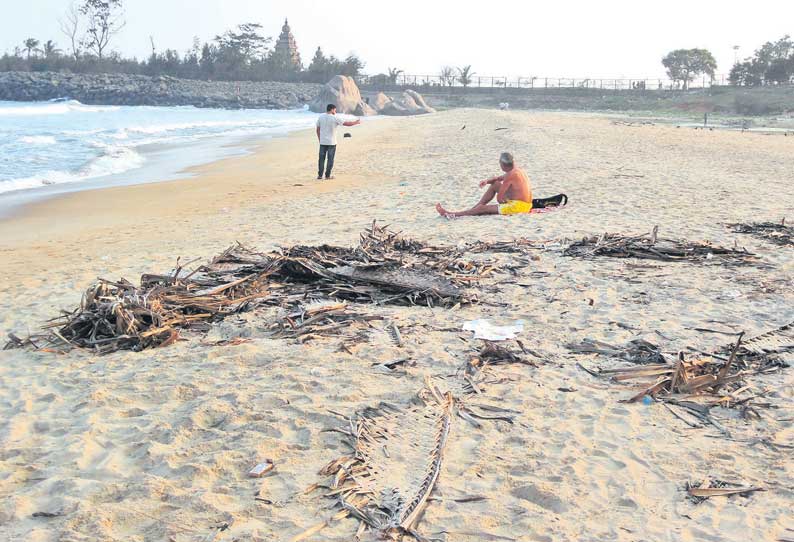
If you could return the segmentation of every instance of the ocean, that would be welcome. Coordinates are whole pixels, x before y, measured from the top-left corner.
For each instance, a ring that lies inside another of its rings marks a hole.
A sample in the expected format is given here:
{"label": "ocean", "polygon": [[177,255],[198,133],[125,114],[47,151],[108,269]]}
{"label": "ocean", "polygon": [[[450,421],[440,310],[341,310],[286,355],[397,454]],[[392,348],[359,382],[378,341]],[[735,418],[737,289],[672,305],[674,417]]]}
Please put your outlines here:
{"label": "ocean", "polygon": [[179,170],[244,151],[238,144],[253,138],[284,135],[292,131],[313,127],[316,116],[307,110],[222,110],[187,107],[111,106],[88,106],[75,101],[58,101],[45,102],[0,102],[0,209],[13,202],[61,192],[176,178]]}

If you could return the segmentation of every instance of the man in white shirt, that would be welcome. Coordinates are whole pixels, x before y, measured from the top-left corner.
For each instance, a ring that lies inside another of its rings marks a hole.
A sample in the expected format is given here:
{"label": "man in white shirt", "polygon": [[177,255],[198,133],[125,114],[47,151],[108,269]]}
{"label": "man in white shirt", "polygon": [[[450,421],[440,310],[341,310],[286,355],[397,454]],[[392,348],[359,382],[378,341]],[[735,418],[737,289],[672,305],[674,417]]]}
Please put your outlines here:
{"label": "man in white shirt", "polygon": [[[327,105],[326,113],[319,116],[316,125],[316,132],[320,145],[318,169],[318,180],[323,179],[323,171],[325,168],[325,179],[333,179],[331,174],[333,168],[337,142],[337,130],[340,125],[350,127],[360,124],[361,120],[349,121],[344,121],[336,116],[336,106],[332,104]],[[325,165],[326,159],[327,155],[327,166]]]}

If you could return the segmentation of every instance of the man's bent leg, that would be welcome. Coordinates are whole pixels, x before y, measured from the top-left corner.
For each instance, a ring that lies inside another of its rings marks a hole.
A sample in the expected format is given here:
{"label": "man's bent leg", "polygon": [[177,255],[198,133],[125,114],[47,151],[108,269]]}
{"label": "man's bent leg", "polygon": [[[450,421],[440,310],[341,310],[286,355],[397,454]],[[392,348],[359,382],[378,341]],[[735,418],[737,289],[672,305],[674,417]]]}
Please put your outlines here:
{"label": "man's bent leg", "polygon": [[498,181],[491,184],[475,207],[488,204],[496,195],[501,187],[501,182]]}
{"label": "man's bent leg", "polygon": [[327,166],[325,172],[325,177],[330,179],[334,165],[336,146],[334,145],[330,145],[327,152],[328,154],[328,159]]}

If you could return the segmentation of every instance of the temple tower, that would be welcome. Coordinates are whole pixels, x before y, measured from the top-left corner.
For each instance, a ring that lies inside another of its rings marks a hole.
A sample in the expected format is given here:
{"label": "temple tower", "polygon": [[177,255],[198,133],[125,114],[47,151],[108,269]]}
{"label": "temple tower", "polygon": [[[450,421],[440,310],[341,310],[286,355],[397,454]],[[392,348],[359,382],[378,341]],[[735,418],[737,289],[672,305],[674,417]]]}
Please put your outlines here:
{"label": "temple tower", "polygon": [[296,43],[287,20],[286,18],[282,30],[274,49],[275,54],[281,57],[287,63],[296,68],[301,67],[301,60]]}

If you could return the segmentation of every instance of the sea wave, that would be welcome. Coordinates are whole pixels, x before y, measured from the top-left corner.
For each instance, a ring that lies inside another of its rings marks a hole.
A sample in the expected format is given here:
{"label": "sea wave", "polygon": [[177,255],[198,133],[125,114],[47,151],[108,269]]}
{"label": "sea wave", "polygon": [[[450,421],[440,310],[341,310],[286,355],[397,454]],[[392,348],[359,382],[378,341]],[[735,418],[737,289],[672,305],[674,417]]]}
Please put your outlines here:
{"label": "sea wave", "polygon": [[122,173],[142,166],[146,159],[133,148],[95,143],[95,147],[101,150],[101,154],[87,163],[76,172],[54,170],[50,170],[28,177],[17,178],[0,181],[0,193],[4,193],[16,191],[88,180],[95,178]]}
{"label": "sea wave", "polygon": [[63,115],[76,112],[83,113],[97,113],[102,112],[115,111],[120,108],[116,106],[93,106],[85,105],[75,100],[60,102],[51,102],[41,103],[34,105],[12,105],[0,106],[0,117],[20,117],[58,115]]}
{"label": "sea wave", "polygon": [[24,136],[19,139],[23,143],[31,145],[52,145],[56,144],[56,139],[52,136],[47,136],[42,135],[38,136]]}

